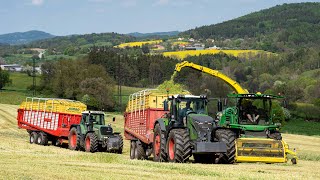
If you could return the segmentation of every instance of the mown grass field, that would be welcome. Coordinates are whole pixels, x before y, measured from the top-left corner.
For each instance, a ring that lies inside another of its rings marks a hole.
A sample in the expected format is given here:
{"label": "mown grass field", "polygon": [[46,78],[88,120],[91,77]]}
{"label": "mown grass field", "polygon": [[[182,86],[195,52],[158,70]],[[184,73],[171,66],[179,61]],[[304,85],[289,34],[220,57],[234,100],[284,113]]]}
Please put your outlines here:
{"label": "mown grass field", "polygon": [[[195,164],[191,161],[185,164],[163,163],[156,163],[149,160],[142,161],[129,159],[129,143],[125,140],[124,150],[123,154],[95,153],[86,153],[53,146],[42,146],[29,144],[27,131],[17,128],[16,121],[16,111],[18,106],[12,105],[0,104],[0,162],[2,166],[0,173],[0,179],[211,179],[311,179],[320,179],[320,173],[316,170],[320,168],[320,136],[305,136],[301,135],[283,134],[284,138],[291,147],[296,147],[300,158],[297,165],[291,165],[291,163],[281,164],[243,163],[230,165],[212,164]],[[116,130],[123,131],[123,117],[120,115],[116,115],[116,122],[112,123]],[[106,122],[111,122],[112,113],[108,118]]]}

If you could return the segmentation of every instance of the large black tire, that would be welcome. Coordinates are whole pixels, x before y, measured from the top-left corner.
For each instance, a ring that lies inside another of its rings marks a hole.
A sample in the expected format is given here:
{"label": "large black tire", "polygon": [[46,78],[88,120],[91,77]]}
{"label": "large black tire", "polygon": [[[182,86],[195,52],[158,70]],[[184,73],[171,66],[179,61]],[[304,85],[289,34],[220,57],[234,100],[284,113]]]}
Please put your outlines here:
{"label": "large black tire", "polygon": [[215,163],[215,158],[216,158],[215,154],[193,154],[194,159],[195,163],[198,163],[211,164]]}
{"label": "large black tire", "polygon": [[70,150],[80,150],[81,148],[80,142],[81,143],[80,139],[80,135],[78,133],[76,128],[74,127],[72,128],[71,129],[68,136],[68,146]]}
{"label": "large black tire", "polygon": [[166,146],[166,141],[164,132],[162,132],[159,124],[156,124],[155,128],[154,129],[153,149],[153,156],[154,156],[153,160],[156,162],[165,162],[167,161]]}
{"label": "large black tire", "polygon": [[135,157],[136,147],[136,141],[132,140],[131,139],[130,146],[130,159],[135,159],[136,155]]}
{"label": "large black tire", "polygon": [[34,131],[30,133],[29,141],[31,145],[32,144],[36,143],[37,138],[38,136],[37,132],[34,132]]}
{"label": "large black tire", "polygon": [[187,161],[192,154],[192,153],[189,134],[187,129],[174,129],[170,131],[167,142],[167,147],[168,161],[170,162],[174,162],[183,163]]}
{"label": "large black tire", "polygon": [[87,133],[85,140],[85,151],[88,152],[93,152],[91,153],[97,152],[98,148],[98,144],[97,135],[96,137],[95,133]]}
{"label": "large black tire", "polygon": [[218,129],[216,132],[216,136],[220,142],[225,142],[227,147],[227,151],[226,153],[222,153],[217,157],[216,161],[217,163],[232,164],[235,162],[235,156],[236,150],[235,143],[236,137],[236,133],[229,129]]}
{"label": "large black tire", "polygon": [[48,144],[48,140],[47,135],[43,132],[39,132],[37,136],[36,143],[36,144],[43,145],[47,145]]}
{"label": "large black tire", "polygon": [[122,154],[123,150],[123,139],[121,135],[120,134],[116,136],[120,137],[119,138],[119,149],[115,151],[117,154]]}
{"label": "large black tire", "polygon": [[138,140],[139,141],[136,141],[135,157],[135,158],[139,160],[143,160],[146,159],[146,153],[142,143]]}

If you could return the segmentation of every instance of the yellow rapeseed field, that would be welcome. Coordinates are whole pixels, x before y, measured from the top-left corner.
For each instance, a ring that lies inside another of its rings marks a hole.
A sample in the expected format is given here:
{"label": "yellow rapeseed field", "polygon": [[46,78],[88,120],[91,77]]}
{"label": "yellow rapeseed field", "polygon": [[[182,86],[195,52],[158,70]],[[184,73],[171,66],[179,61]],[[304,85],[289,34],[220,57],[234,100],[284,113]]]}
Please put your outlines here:
{"label": "yellow rapeseed field", "polygon": [[164,52],[163,55],[167,57],[176,58],[182,60],[189,56],[196,56],[208,54],[217,54],[221,52],[227,54],[227,55],[231,55],[237,57],[244,57],[244,58],[253,56],[252,57],[256,56],[260,54],[263,54],[269,56],[274,55],[276,54],[268,52],[261,50],[222,50],[214,49],[211,49],[207,50],[194,50],[182,51],[168,52]]}
{"label": "yellow rapeseed field", "polygon": [[[24,130],[17,128],[16,117],[18,106],[12,105],[0,104],[0,162],[1,166],[0,175],[0,179],[104,179],[128,179],[132,180],[137,179],[175,179],[179,180],[186,179],[194,180],[203,179],[211,180],[216,179],[299,179],[320,179],[320,172],[316,169],[320,169],[320,137],[284,134],[283,137],[291,147],[296,147],[300,158],[297,165],[292,165],[291,163],[277,164],[251,163],[225,164],[197,164],[190,161],[184,164],[174,163],[156,163],[151,160],[130,160],[129,155],[129,141],[125,141],[124,150],[123,154],[97,153],[89,153],[78,151],[72,151],[64,147],[48,146],[42,146],[28,143],[28,133]],[[116,121],[112,122],[110,116],[107,123],[112,123],[116,130],[123,132],[123,126],[124,120],[122,115],[116,115]]]}
{"label": "yellow rapeseed field", "polygon": [[114,46],[119,48],[132,47],[136,47],[134,46],[142,47],[142,45],[147,44],[158,44],[162,42],[162,40],[151,40],[153,41],[148,41],[134,42],[124,43],[117,46]]}

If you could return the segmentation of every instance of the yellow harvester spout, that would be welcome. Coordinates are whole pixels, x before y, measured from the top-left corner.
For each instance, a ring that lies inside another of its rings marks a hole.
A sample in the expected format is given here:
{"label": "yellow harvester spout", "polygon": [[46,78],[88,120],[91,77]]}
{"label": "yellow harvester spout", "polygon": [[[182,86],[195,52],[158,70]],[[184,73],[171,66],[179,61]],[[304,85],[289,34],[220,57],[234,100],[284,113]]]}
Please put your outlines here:
{"label": "yellow harvester spout", "polygon": [[238,94],[247,94],[249,93],[247,89],[242,88],[239,83],[238,83],[224,74],[216,70],[211,69],[191,62],[185,61],[182,62],[177,64],[176,65],[175,71],[180,72],[182,68],[187,67],[189,67],[200,71],[216,77],[222,80],[226,83]]}

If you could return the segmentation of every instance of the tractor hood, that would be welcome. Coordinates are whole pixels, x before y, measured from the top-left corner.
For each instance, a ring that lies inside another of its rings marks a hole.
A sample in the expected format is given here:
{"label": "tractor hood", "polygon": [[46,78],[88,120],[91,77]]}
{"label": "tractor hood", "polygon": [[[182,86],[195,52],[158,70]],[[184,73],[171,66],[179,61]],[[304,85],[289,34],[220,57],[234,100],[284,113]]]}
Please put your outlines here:
{"label": "tractor hood", "polygon": [[198,123],[213,123],[214,121],[215,120],[211,117],[207,115],[203,114],[191,114],[187,116],[189,117],[188,118],[189,120],[193,119],[192,120],[197,122]]}

